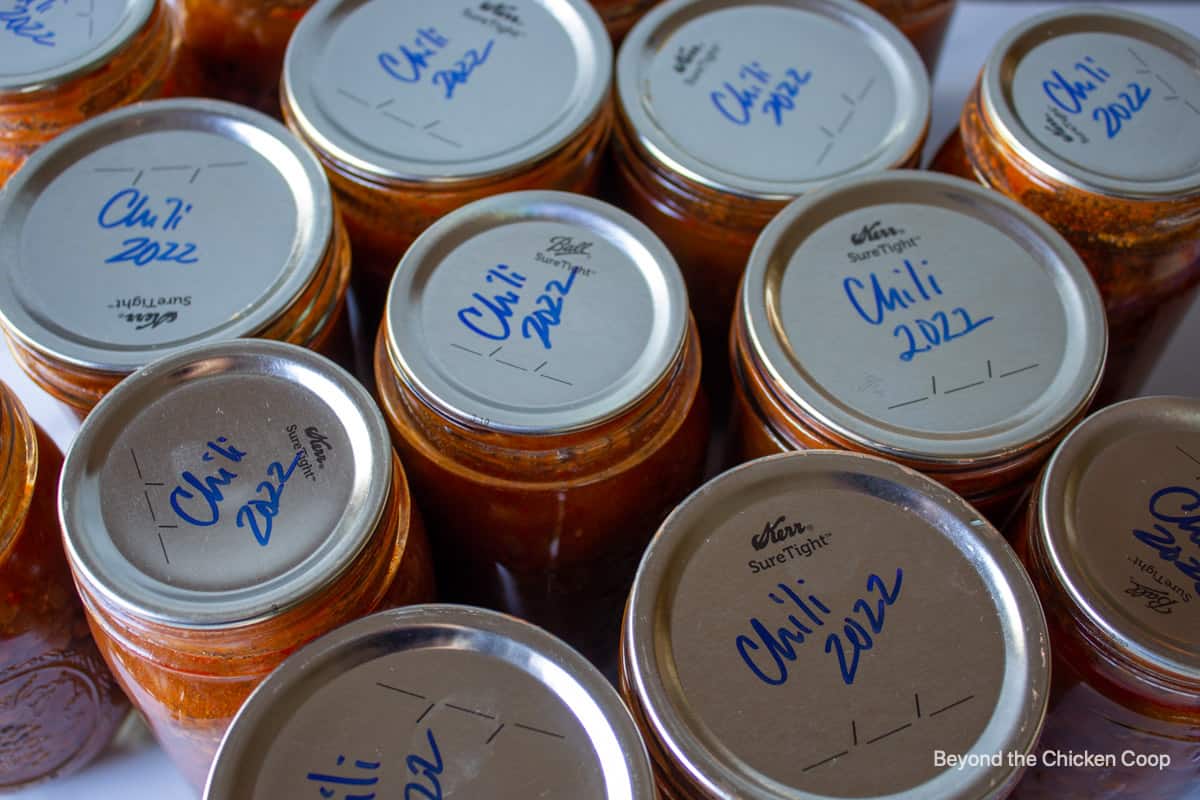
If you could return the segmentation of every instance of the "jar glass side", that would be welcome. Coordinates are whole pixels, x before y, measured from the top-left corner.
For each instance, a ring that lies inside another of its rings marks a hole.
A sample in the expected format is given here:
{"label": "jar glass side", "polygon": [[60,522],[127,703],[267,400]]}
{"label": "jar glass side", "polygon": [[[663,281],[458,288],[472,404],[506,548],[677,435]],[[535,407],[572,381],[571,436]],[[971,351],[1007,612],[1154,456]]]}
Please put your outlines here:
{"label": "jar glass side", "polygon": [[97,643],[119,681],[148,722],[160,744],[194,787],[202,788],[220,739],[244,701],[260,682],[291,653],[315,637],[385,607],[432,601],[434,590],[428,543],[409,496],[404,472],[394,454],[391,489],[386,509],[367,545],[350,567],[319,592],[266,620],[235,627],[187,628],[136,617],[117,607],[82,581],[77,581]]}
{"label": "jar glass side", "polygon": [[0,452],[5,457],[0,469],[0,579],[0,705],[0,791],[12,790],[79,770],[103,750],[126,715],[129,704],[102,659],[89,632],[83,610],[73,586],[62,545],[56,513],[55,491],[62,458],[56,446],[19,408],[17,399],[0,383]]}
{"label": "jar glass side", "polygon": [[957,5],[957,0],[863,0],[866,4],[878,11],[901,30],[917,50],[930,75],[934,75],[943,46],[946,33]]}
{"label": "jar glass side", "polygon": [[451,600],[481,604],[524,616],[570,642],[600,666],[614,666],[620,611],[644,546],[670,509],[700,483],[709,431],[708,407],[699,389],[700,355],[693,325],[678,360],[650,394],[616,418],[574,433],[540,436],[519,436],[471,427],[437,414],[397,376],[387,351],[385,328],[381,328],[374,355],[378,399],[435,537],[435,549],[441,558],[439,580]]}

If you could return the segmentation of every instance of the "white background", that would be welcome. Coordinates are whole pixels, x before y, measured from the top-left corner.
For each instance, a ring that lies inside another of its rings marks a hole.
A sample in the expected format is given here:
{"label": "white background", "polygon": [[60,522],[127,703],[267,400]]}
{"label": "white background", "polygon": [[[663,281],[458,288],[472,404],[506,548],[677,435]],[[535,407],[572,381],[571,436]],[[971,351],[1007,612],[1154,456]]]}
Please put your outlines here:
{"label": "white background", "polygon": [[[12,795],[23,800],[128,800],[135,797],[157,800],[191,800],[193,793],[139,722],[130,720],[107,752],[80,774]],[[960,0],[934,82],[933,120],[926,152],[927,161],[956,123],[961,106],[991,46],[1006,31],[1027,16],[1071,3],[1025,2],[980,2]],[[1197,298],[1138,393],[1145,394],[1175,393],[1200,397],[1200,301]],[[7,350],[0,348],[0,379],[12,386],[35,418],[64,449],[77,426],[72,416],[34,385],[16,368]],[[1200,2],[1114,3],[1170,22],[1200,37]],[[1199,786],[1193,800],[1200,800]]]}

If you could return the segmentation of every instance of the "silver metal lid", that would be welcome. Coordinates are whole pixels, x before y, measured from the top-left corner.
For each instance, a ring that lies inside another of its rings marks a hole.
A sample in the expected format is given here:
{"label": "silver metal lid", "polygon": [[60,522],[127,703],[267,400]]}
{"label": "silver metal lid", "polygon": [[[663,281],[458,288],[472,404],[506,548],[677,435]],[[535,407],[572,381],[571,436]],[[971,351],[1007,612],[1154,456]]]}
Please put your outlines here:
{"label": "silver metal lid", "polygon": [[1005,797],[1021,768],[999,754],[1029,752],[1035,745],[1045,713],[1049,683],[1049,648],[1044,619],[1031,582],[1003,538],[960,497],[912,470],[874,457],[835,451],[805,451],[760,459],[724,473],[695,492],[667,518],[642,560],[629,601],[624,638],[626,676],[652,733],[676,766],[706,797],[803,800],[826,798],[976,799]]}
{"label": "silver metal lid", "polygon": [[515,192],[478,201],[448,215],[429,228],[407,251],[393,277],[385,313],[388,349],[395,369],[431,406],[470,425],[521,433],[555,433],[582,428],[613,417],[637,402],[664,377],[684,344],[688,321],[686,290],[675,260],[657,237],[629,214],[596,199],[560,192]]}
{"label": "silver metal lid", "polygon": [[155,0],[6,0],[0,6],[0,93],[35,92],[98,68],[139,33],[154,10]]}
{"label": "silver metal lid", "polygon": [[1067,437],[1052,458],[1038,491],[1041,542],[1050,568],[1070,600],[1119,650],[1178,680],[1200,685],[1200,534],[1200,398],[1156,397],[1129,400],[1094,413]]}
{"label": "silver metal lid", "polygon": [[612,48],[601,19],[585,0],[514,0],[505,3],[422,0],[320,0],[306,13],[289,42],[283,71],[284,100],[301,134],[315,147],[354,172],[377,179],[428,182],[462,180],[509,172],[553,153],[593,119],[606,100],[612,72]]}
{"label": "silver metal lid", "polygon": [[354,378],[326,358],[296,346],[261,339],[200,345],[156,362],[121,382],[87,417],[68,454],[60,488],[60,514],[72,568],[90,588],[133,615],[181,627],[233,626],[267,618],[319,592],[352,563],[374,532],[389,493],[392,453],[383,417],[368,393]]}
{"label": "silver metal lid", "polygon": [[1099,379],[1106,354],[1106,325],[1101,297],[1085,266],[1062,237],[1032,213],[1000,195],[961,179],[922,172],[897,171],[843,181],[795,201],[766,226],[750,257],[740,301],[754,356],[786,400],[841,437],[892,456],[934,463],[1001,461],[1055,435],[1088,404]]}
{"label": "silver metal lid", "polygon": [[633,28],[622,46],[617,65],[617,98],[641,149],[665,167],[703,185],[739,195],[781,199],[803,194],[837,177],[892,168],[909,160],[921,146],[930,116],[930,87],[927,73],[915,49],[892,24],[863,4],[846,0],[773,0],[765,3],[746,0],[672,0],[655,7]]}
{"label": "silver metal lid", "polygon": [[984,111],[1006,143],[1037,171],[1053,180],[1094,193],[1132,198],[1160,199],[1200,192],[1200,41],[1184,31],[1151,18],[1108,7],[1071,7],[1032,17],[1008,33],[997,43],[984,67],[981,85]]}
{"label": "silver metal lid", "polygon": [[180,99],[139,104],[92,119],[43,147],[9,180],[0,202],[0,320],[28,347],[66,363],[124,374],[191,343],[253,335],[283,313],[316,275],[332,234],[333,209],[329,184],[315,157],[283,126],[259,112],[216,100]]}
{"label": "silver metal lid", "polygon": [[656,797],[649,760],[634,723],[615,691],[590,663],[555,637],[527,623],[492,611],[434,604],[377,613],[324,636],[291,657],[258,688],[239,713],[220,747],[204,796],[210,800],[315,796],[354,790],[363,796],[472,798],[529,797],[568,800],[649,800]]}

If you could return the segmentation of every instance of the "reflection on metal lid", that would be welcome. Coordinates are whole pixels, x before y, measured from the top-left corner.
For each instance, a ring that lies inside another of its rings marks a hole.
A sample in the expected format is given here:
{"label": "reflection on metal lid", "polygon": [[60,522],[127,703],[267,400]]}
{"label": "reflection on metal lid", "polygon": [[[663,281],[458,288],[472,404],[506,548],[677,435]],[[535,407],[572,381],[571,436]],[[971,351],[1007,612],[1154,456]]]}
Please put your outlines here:
{"label": "reflection on metal lid", "polygon": [[1200,399],[1177,397],[1156,397],[1131,400],[1103,409],[1087,419],[1066,438],[1049,463],[1037,497],[1042,548],[1056,579],[1075,605],[1115,646],[1164,674],[1200,686],[1200,577],[1193,566],[1200,558]]}
{"label": "reflection on metal lid", "polygon": [[283,74],[285,103],[296,126],[315,147],[354,173],[384,180],[445,181],[491,176],[508,172],[553,153],[593,119],[606,100],[612,72],[612,48],[600,18],[584,0],[515,0],[505,3],[430,0],[320,0],[305,14],[289,43]]}
{"label": "reflection on metal lid", "polygon": [[263,620],[314,594],[348,567],[372,535],[388,496],[392,454],[384,422],[371,397],[353,377],[327,359],[296,346],[261,340],[243,340],[193,347],[148,366],[122,382],[89,414],[66,459],[60,491],[60,513],[71,560],[91,588],[137,616],[183,627],[226,626]]}
{"label": "reflection on metal lid", "polygon": [[97,117],[44,145],[8,183],[0,203],[0,319],[29,349],[97,371],[128,372],[188,344],[253,335],[281,315],[317,274],[332,234],[333,214],[329,185],[315,157],[283,126],[261,113],[221,101],[184,99],[139,104]]}
{"label": "reflection on metal lid", "polygon": [[382,797],[546,797],[579,800],[641,800],[655,796],[649,761],[634,724],[613,688],[584,658],[540,628],[494,612],[455,606],[418,606],[375,614],[328,634],[297,653],[263,683],[240,712],[219,750],[206,793],[207,799],[302,797],[353,785]]}
{"label": "reflection on metal lid", "polygon": [[398,374],[430,404],[465,423],[520,433],[553,433],[582,428],[609,419],[635,403],[663,379],[683,346],[688,318],[684,283],[672,255],[650,230],[624,211],[588,197],[559,192],[516,192],[478,201],[444,217],[417,240],[402,259],[390,287],[386,317],[388,349]]}
{"label": "reflection on metal lid", "polygon": [[103,2],[72,3],[67,0],[13,0],[0,10],[0,93],[16,93],[33,92],[64,81],[100,67],[140,31],[154,10],[156,0],[107,0]]}
{"label": "reflection on metal lid", "polygon": [[[1046,626],[1033,587],[1014,554],[997,532],[957,495],[909,469],[874,457],[831,451],[806,451],[760,459],[725,473],[692,494],[664,523],[642,561],[629,602],[624,639],[624,678],[660,758],[670,760],[671,783],[697,788],[685,796],[757,799],[883,797],[993,798],[1005,796],[1021,770],[1010,763],[993,764],[993,754],[1031,751],[1044,718],[1049,678]],[[936,749],[957,756],[988,756],[960,767],[935,762]]]}
{"label": "reflection on metal lid", "polygon": [[984,68],[981,86],[984,112],[1009,146],[1042,175],[1090,192],[1131,198],[1166,199],[1200,191],[1200,41],[1182,30],[1147,17],[1111,8],[1073,7],[1035,16],[1008,33],[994,48]]}
{"label": "reflection on metal lid", "polygon": [[617,67],[618,100],[639,145],[654,160],[698,183],[733,194],[781,199],[801,194],[838,177],[885,169],[906,163],[922,143],[930,113],[930,89],[927,74],[914,48],[893,25],[863,4],[837,0],[787,0],[765,3],[718,0],[671,0],[651,10],[633,29],[622,46]]}
{"label": "reflection on metal lid", "polygon": [[755,357],[789,403],[838,436],[880,452],[925,463],[1002,461],[1051,438],[1086,407],[1099,380],[1106,351],[1106,328],[1101,298],[1085,267],[1063,238],[1029,211],[995,193],[960,179],[920,172],[896,171],[839,182],[795,201],[768,224],[751,255],[740,300]]}

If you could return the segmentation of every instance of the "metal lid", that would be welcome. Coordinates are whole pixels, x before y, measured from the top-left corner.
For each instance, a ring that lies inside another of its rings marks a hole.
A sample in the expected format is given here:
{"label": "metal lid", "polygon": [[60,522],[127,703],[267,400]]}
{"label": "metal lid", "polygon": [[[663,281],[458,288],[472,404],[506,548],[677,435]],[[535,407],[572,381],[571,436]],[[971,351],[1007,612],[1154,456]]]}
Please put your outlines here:
{"label": "metal lid", "polygon": [[156,0],[84,0],[78,3],[67,0],[7,0],[0,9],[0,93],[35,92],[100,67],[141,31],[154,9]]}
{"label": "metal lid", "polygon": [[1200,575],[1195,570],[1200,554],[1200,398],[1156,397],[1129,400],[1094,413],[1067,437],[1051,459],[1038,492],[1041,543],[1050,569],[1071,601],[1122,653],[1130,653],[1156,670],[1194,685],[1200,685]]}
{"label": "metal lid", "polygon": [[629,601],[624,639],[626,677],[655,739],[702,797],[805,800],[824,798],[992,798],[1005,796],[1021,768],[1002,754],[1032,750],[1044,719],[1049,679],[1049,651],[1044,619],[1032,585],[1012,550],[994,529],[957,495],[914,471],[874,457],[835,451],[805,451],[760,459],[723,474],[696,491],[667,518],[642,560]]}
{"label": "metal lid", "polygon": [[291,657],[258,688],[239,713],[220,747],[204,796],[210,800],[317,796],[355,789],[364,796],[473,798],[488,797],[532,797],[568,800],[647,800],[656,796],[648,757],[632,720],[615,691],[590,663],[555,637],[527,623],[494,612],[464,607],[433,605],[387,611],[362,619],[324,636]]}
{"label": "metal lid", "polygon": [[612,68],[612,47],[598,14],[583,0],[514,0],[504,3],[427,0],[320,0],[305,14],[289,42],[283,72],[284,100],[298,130],[312,145],[352,171],[377,179],[427,182],[461,180],[508,172],[553,153],[593,119],[607,98]]}
{"label": "metal lid", "polygon": [[802,194],[838,177],[896,167],[918,152],[930,117],[930,87],[927,73],[915,49],[891,23],[865,5],[847,0],[774,0],[770,3],[723,0],[675,0],[655,7],[633,28],[621,48],[617,68],[618,99],[639,146],[655,161],[697,183],[737,195],[782,199]]}
{"label": "metal lid", "polygon": [[1053,180],[1095,193],[1132,198],[1160,199],[1200,191],[1200,41],[1184,31],[1151,18],[1108,7],[1071,7],[1032,17],[1008,33],[997,43],[984,67],[981,85],[983,108],[1001,137],[1034,169]]}
{"label": "metal lid", "polygon": [[326,358],[296,346],[261,339],[200,345],[156,362],[121,382],[87,417],[68,454],[60,488],[60,513],[72,566],[82,581],[130,614],[181,627],[229,626],[260,621],[312,596],[347,568],[370,539],[389,495],[392,453],[383,417],[368,393],[354,378]]}
{"label": "metal lid", "polygon": [[684,343],[688,320],[686,290],[674,258],[651,230],[628,214],[596,199],[560,192],[516,192],[477,201],[440,219],[409,248],[393,277],[385,313],[388,349],[395,369],[430,405],[467,424],[534,435],[580,429],[613,417],[639,400],[665,376]]}
{"label": "metal lid", "polygon": [[784,398],[822,426],[869,449],[912,460],[936,463],[1001,461],[1051,437],[1080,413],[1094,393],[1107,350],[1103,302],[1083,263],[1060,235],[1030,212],[1002,196],[961,179],[921,172],[898,171],[844,181],[799,199],[781,212],[763,231],[750,257],[740,301],[754,356]]}
{"label": "metal lid", "polygon": [[260,112],[222,101],[183,99],[139,104],[92,119],[41,148],[8,183],[0,205],[0,319],[26,346],[58,360],[97,370],[127,373],[187,344],[254,335],[286,310],[319,271],[332,233],[332,201],[328,182],[314,156],[286,128]]}

